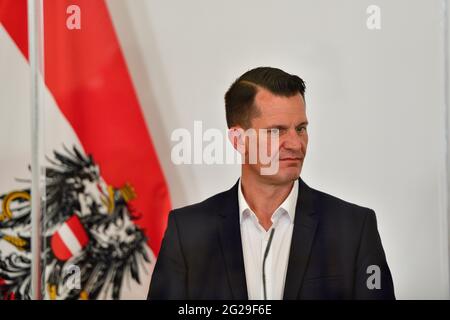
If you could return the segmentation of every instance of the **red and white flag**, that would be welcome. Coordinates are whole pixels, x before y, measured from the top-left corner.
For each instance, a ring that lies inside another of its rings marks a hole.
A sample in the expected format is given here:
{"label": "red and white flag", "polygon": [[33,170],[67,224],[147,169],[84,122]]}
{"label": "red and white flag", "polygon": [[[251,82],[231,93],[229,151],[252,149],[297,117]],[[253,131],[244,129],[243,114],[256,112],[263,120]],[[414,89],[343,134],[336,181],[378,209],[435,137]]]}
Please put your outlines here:
{"label": "red and white flag", "polygon": [[[51,299],[80,298],[84,299],[145,298],[155,260],[157,256],[171,205],[168,189],[153,143],[138,100],[110,14],[104,0],[44,1],[45,99],[45,148],[47,158],[45,237],[50,259],[47,263],[45,297]],[[28,57],[27,0],[0,0],[0,149],[0,201],[2,208],[0,215],[0,258],[4,263],[0,267],[0,297],[28,298],[29,280],[16,278],[10,270],[29,267],[29,229],[30,171],[30,90]],[[82,274],[81,288],[69,288],[64,279],[64,271],[67,266],[77,266]],[[69,28],[68,17],[79,10],[79,28]]]}

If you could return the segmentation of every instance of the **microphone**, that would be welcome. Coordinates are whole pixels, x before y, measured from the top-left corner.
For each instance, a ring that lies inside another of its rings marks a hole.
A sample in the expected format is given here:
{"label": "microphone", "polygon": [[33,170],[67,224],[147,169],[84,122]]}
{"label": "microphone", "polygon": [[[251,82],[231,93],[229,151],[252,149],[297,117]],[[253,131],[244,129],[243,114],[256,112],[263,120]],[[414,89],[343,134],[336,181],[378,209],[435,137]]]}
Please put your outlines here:
{"label": "microphone", "polygon": [[273,237],[273,236],[275,229],[274,227],[271,231],[269,238],[268,243],[266,247],[263,260],[262,273],[263,286],[264,300],[267,300],[266,284],[265,265],[266,259],[268,255]]}

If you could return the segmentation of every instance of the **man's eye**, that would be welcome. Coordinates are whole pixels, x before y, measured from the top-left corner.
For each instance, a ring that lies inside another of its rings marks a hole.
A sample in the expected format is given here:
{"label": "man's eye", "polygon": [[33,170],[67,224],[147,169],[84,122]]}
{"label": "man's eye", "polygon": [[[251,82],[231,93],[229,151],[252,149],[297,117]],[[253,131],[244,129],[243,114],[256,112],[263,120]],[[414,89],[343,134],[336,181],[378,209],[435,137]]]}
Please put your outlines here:
{"label": "man's eye", "polygon": [[298,129],[297,127],[297,132],[302,133],[306,131],[306,127],[299,127]]}

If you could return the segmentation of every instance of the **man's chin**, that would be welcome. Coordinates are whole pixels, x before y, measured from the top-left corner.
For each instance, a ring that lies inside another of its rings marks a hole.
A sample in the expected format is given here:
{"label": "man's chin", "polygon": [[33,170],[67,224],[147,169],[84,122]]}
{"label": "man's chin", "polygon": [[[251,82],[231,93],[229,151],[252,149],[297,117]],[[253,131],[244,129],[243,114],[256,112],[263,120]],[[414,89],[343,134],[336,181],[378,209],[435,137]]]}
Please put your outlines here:
{"label": "man's chin", "polygon": [[282,168],[280,167],[276,173],[271,175],[261,175],[265,177],[273,183],[282,185],[296,180],[300,177],[301,168],[296,167],[292,167]]}
{"label": "man's chin", "polygon": [[281,180],[288,182],[290,182],[298,179],[300,175],[300,170],[298,169],[296,170],[287,170],[281,174]]}

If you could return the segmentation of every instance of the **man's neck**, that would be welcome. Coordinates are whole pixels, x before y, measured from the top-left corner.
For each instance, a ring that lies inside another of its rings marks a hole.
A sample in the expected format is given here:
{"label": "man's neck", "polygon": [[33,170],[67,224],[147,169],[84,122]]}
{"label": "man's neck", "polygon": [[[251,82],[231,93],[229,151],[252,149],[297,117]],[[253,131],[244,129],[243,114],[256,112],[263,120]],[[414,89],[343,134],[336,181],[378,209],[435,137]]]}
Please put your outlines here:
{"label": "man's neck", "polygon": [[260,224],[267,230],[271,227],[272,223],[271,218],[274,212],[284,201],[288,196],[295,182],[291,181],[285,184],[272,184],[262,181],[258,178],[254,179],[252,176],[246,175],[243,171],[241,178],[242,192],[246,201],[253,212],[254,212],[258,219]]}

